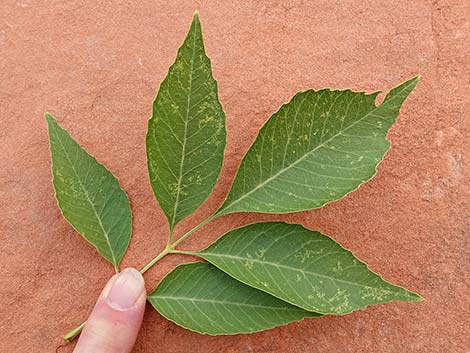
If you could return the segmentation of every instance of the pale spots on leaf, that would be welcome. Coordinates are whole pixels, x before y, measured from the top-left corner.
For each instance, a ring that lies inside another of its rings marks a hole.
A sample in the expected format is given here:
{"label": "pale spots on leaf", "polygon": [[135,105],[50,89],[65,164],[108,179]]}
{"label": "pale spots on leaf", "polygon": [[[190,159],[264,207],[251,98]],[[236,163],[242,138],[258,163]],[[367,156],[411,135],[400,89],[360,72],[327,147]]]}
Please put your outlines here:
{"label": "pale spots on leaf", "polygon": [[[202,35],[198,22],[194,20],[173,64],[161,85],[154,103],[154,112],[151,120],[153,127],[147,138],[147,151],[149,171],[153,191],[168,220],[171,228],[198,208],[209,195],[215,185],[222,166],[225,141],[225,115],[217,97],[217,85],[212,75],[210,61],[205,53]],[[154,119],[158,115],[159,119]]]}
{"label": "pale spots on leaf", "polygon": [[380,287],[367,287],[362,290],[361,300],[362,299],[364,300],[371,299],[377,302],[382,302],[387,300],[390,296],[391,292],[388,290],[384,290]]}
{"label": "pale spots on leaf", "polygon": [[326,296],[326,295],[320,286],[315,285],[311,285],[311,289],[313,293],[308,295],[308,299],[313,300],[321,300],[323,301]]}
{"label": "pale spots on leaf", "polygon": [[173,183],[168,184],[168,188],[170,195],[174,198],[176,198],[180,193],[180,196],[184,196],[188,195],[188,192],[184,190],[184,184],[181,184],[177,182],[173,182]]}
{"label": "pale spots on leaf", "polygon": [[336,266],[332,268],[333,271],[337,273],[339,273],[343,272],[343,267],[342,263],[338,261],[336,264]]}
{"label": "pale spots on leaf", "polygon": [[199,118],[198,124],[199,128],[200,128],[213,122],[216,120],[214,116],[210,115],[207,115],[200,119]]}
{"label": "pale spots on leaf", "polygon": [[176,114],[179,113],[180,108],[175,104],[173,103],[172,102],[170,106],[172,111],[172,112]]}
{"label": "pale spots on leaf", "polygon": [[252,269],[254,265],[254,261],[252,260],[246,260],[244,263],[244,265],[246,268],[251,270]]}
{"label": "pale spots on leaf", "polygon": [[300,259],[300,260],[302,264],[308,261],[309,260],[314,258],[320,255],[323,255],[325,248],[321,247],[320,248],[314,249],[306,249],[300,252],[295,254],[294,257]]}
{"label": "pale spots on leaf", "polygon": [[[318,232],[311,231],[299,225],[275,222],[253,224],[230,231],[206,249],[197,254],[242,282],[260,289],[300,307],[316,312],[336,314],[347,313],[375,303],[383,302],[379,296],[383,288],[392,288],[391,294],[386,301],[403,298],[403,289],[385,282],[358,260],[348,251],[332,240]],[[377,291],[365,290],[369,287],[376,288]],[[361,299],[362,295],[370,298]],[[287,254],[281,253],[284,248]],[[262,285],[266,282],[267,286]]]}
{"label": "pale spots on leaf", "polygon": [[337,313],[342,313],[349,312],[353,309],[350,303],[350,295],[343,289],[337,288],[336,292],[333,297],[327,299],[333,307],[333,311]]}
{"label": "pale spots on leaf", "polygon": [[49,134],[52,156],[53,180],[57,201],[63,215],[78,232],[99,251],[102,256],[112,263],[117,271],[121,259],[129,243],[131,231],[131,213],[129,201],[116,178],[101,164],[92,156],[85,151],[64,129],[60,127],[53,117],[47,114],[46,118],[48,122]]}
{"label": "pale spots on leaf", "polygon": [[256,254],[256,258],[259,259],[263,259],[267,249],[263,248],[261,248],[257,250],[255,254]]}
{"label": "pale spots on leaf", "polygon": [[182,72],[185,68],[183,60],[177,60],[173,66],[173,69],[178,72]]}
{"label": "pale spots on leaf", "polygon": [[[390,124],[398,115],[401,104],[417,83],[417,79],[411,79],[390,92],[387,99],[380,106],[376,106],[373,97],[360,92],[326,90],[300,92],[273,114],[263,127],[241,163],[229,194],[219,213],[247,212],[256,211],[273,213],[302,211],[321,207],[325,204],[339,199],[371,179],[389,144],[385,140]],[[271,196],[273,182],[278,189],[292,192],[276,199]],[[253,170],[268,171],[257,178],[251,177]],[[357,153],[361,153],[361,171],[357,172]],[[331,189],[339,191],[328,193],[326,183],[330,183]],[[257,157],[261,152],[270,157],[258,159]]]}
{"label": "pale spots on leaf", "polygon": [[200,174],[191,174],[188,178],[187,180],[187,184],[182,185],[181,188],[183,189],[189,187],[193,185],[201,185],[203,180]]}

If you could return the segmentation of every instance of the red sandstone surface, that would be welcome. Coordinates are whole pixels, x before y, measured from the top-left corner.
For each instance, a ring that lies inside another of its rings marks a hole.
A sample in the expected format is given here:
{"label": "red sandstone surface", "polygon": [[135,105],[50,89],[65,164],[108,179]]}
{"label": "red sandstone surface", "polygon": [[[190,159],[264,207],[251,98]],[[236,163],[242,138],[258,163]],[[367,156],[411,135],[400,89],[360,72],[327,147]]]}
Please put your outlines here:
{"label": "red sandstone surface", "polygon": [[[239,162],[265,120],[298,90],[327,87],[385,91],[415,74],[422,74],[421,82],[403,106],[401,117],[388,135],[394,145],[381,165],[375,179],[344,199],[319,210],[282,216],[236,214],[214,221],[187,242],[186,248],[196,249],[208,244],[225,230],[256,220],[280,219],[303,224],[329,234],[389,280],[422,294],[426,299],[418,303],[389,303],[342,316],[314,319],[251,335],[212,337],[189,332],[169,322],[149,307],[134,352],[206,353],[317,352],[470,352],[470,298],[469,109],[470,5],[468,1],[223,1],[117,1],[2,0],[0,4],[0,250],[0,352],[72,352],[74,343],[61,347],[61,335],[85,319],[113,268],[64,221],[53,197],[48,140],[43,113],[49,110],[71,134],[117,176],[130,197],[134,216],[132,241],[122,265],[140,268],[165,246],[167,223],[153,196],[147,175],[144,139],[153,98],[186,33],[195,8],[200,12],[207,49],[220,90],[220,98],[227,114],[228,142],[222,175],[213,195],[196,213],[177,228],[178,235],[215,210],[227,192]],[[172,266],[187,259],[173,255],[145,275],[149,291]]]}

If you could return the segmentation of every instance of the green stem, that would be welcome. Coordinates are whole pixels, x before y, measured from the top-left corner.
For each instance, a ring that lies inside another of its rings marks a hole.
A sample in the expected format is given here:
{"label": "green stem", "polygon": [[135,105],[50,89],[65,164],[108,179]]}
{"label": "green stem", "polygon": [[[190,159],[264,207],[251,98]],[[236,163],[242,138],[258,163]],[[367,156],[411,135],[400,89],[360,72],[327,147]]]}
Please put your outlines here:
{"label": "green stem", "polygon": [[151,261],[141,270],[140,271],[141,274],[143,274],[159,261],[169,253],[170,253],[170,248],[168,247],[167,246],[164,250]]}
{"label": "green stem", "polygon": [[195,232],[211,221],[215,219],[219,216],[216,212],[215,214],[214,214],[210,216],[205,220],[193,228],[186,233],[175,241],[171,246],[172,250],[173,249]]}
{"label": "green stem", "polygon": [[168,249],[171,245],[172,240],[173,236],[173,229],[175,228],[171,228],[169,232],[169,234],[167,240],[167,247]]}
{"label": "green stem", "polygon": [[171,244],[171,239],[172,235],[170,235],[168,244],[166,248],[158,255],[143,268],[140,272],[143,274],[148,270],[160,260],[168,254],[171,253],[184,253],[174,249],[175,247],[185,240],[192,234],[214,219],[218,217],[218,214],[213,214],[205,220],[196,226],[191,229],[186,233],[178,239]]}
{"label": "green stem", "polygon": [[66,333],[63,337],[65,341],[71,341],[77,336],[78,336],[84,327],[86,323],[86,321],[84,322],[75,328]]}
{"label": "green stem", "polygon": [[[186,239],[192,234],[205,225],[219,216],[219,214],[215,213],[199,224],[191,229],[186,233],[178,239],[175,242],[171,243],[173,233],[171,230],[168,240],[166,248],[139,271],[142,275],[149,270],[153,266],[168,254],[171,253],[192,255],[196,254],[190,251],[176,250],[175,247],[181,243]],[[70,341],[80,334],[84,327],[86,323],[86,321],[81,324],[67,333],[63,337],[66,341]]]}
{"label": "green stem", "polygon": [[197,256],[197,252],[181,250],[177,250],[175,249],[171,251],[171,253],[178,254],[189,255],[193,255]]}

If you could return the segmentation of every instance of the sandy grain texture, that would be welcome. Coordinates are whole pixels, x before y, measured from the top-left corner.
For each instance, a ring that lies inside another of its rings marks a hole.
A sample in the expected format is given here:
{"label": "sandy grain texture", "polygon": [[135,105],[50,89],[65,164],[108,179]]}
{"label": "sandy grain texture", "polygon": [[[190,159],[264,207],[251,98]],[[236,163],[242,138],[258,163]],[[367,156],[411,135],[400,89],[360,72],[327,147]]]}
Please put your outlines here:
{"label": "sandy grain texture", "polygon": [[[344,199],[321,210],[277,217],[235,214],[217,220],[188,241],[186,248],[196,249],[214,240],[221,231],[259,219],[279,219],[301,223],[329,234],[389,280],[421,293],[427,300],[419,303],[395,303],[371,308],[346,316],[314,319],[250,336],[210,337],[188,332],[170,323],[149,307],[134,352],[202,353],[359,352],[389,353],[402,352],[445,353],[470,351],[470,254],[469,111],[470,5],[468,1],[251,1],[125,1],[1,0],[0,5],[0,272],[0,352],[5,353],[53,352],[62,344],[61,335],[85,318],[113,269],[62,219],[53,196],[46,125],[42,114],[49,110],[71,134],[117,176],[130,197],[134,214],[134,237],[122,265],[141,267],[165,246],[167,226],[164,215],[156,203],[147,177],[144,141],[153,98],[184,37],[195,9],[200,11],[207,49],[220,90],[220,97],[227,115],[228,141],[221,181],[203,208],[176,228],[179,235],[220,205],[242,157],[264,121],[299,89],[328,87],[367,90],[388,89],[417,73],[424,77],[404,105],[401,116],[389,135],[394,145],[372,181]],[[184,259],[175,255],[145,274],[149,291],[170,267]],[[72,352],[73,343],[56,351]]]}

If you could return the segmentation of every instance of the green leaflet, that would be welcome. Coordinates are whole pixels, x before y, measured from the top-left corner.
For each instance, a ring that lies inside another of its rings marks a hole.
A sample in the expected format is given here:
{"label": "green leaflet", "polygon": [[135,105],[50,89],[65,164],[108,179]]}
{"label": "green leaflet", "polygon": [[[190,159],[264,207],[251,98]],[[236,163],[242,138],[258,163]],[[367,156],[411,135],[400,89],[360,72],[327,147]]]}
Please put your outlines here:
{"label": "green leaflet", "polygon": [[[244,157],[225,201],[216,212],[174,241],[172,237],[175,226],[198,208],[208,197],[216,183],[222,168],[226,141],[225,114],[218,98],[217,84],[212,74],[210,61],[205,52],[200,22],[196,12],[188,33],[155,98],[146,136],[147,165],[152,189],[168,221],[170,230],[167,246],[142,269],[143,274],[167,255],[174,253],[196,255],[208,261],[181,265],[169,273],[147,298],[153,307],[168,319],[183,327],[203,334],[220,335],[258,332],[307,318],[330,314],[346,314],[373,304],[385,303],[393,300],[418,301],[420,296],[384,280],[331,238],[298,225],[279,222],[256,223],[230,231],[204,250],[197,252],[177,250],[177,246],[210,221],[220,216],[236,212],[288,213],[316,208],[339,199],[372,178],[390,145],[386,135],[397,117],[404,101],[418,83],[419,77],[412,78],[391,90],[379,106],[375,104],[378,92],[370,94],[348,90],[310,90],[298,93],[269,119]],[[130,240],[132,217],[128,198],[113,175],[82,147],[47,113],[52,158],[53,182],[59,207],[67,221],[108,260],[114,265],[116,272]],[[70,341],[81,332],[86,322],[67,333],[63,338]]]}
{"label": "green leaflet", "polygon": [[185,328],[201,333],[214,335],[248,333],[265,330],[309,317],[315,317],[321,315],[300,309],[261,291],[255,289],[237,281],[208,263],[198,262],[178,266],[164,278],[153,292],[149,294],[148,299],[152,306],[166,318]]}
{"label": "green leaflet", "polygon": [[287,302],[307,310],[325,314],[345,314],[372,304],[386,303],[393,300],[412,301],[420,300],[420,296],[407,290],[384,281],[381,277],[371,271],[350,252],[328,237],[318,232],[309,230],[299,225],[275,222],[252,224],[229,232],[207,248],[194,254],[202,257],[236,279],[248,285],[271,294]]}
{"label": "green leaflet", "polygon": [[339,199],[373,177],[376,172],[376,168],[383,158],[390,145],[386,135],[397,116],[404,100],[417,84],[419,77],[415,77],[390,91],[381,105],[377,107],[374,102],[378,93],[368,94],[348,90],[340,91],[323,90],[317,91],[310,90],[296,94],[289,103],[282,106],[278,112],[273,115],[263,127],[242,161],[228,196],[216,215],[241,212],[285,213],[318,208],[329,202]]}
{"label": "green leaflet", "polygon": [[126,250],[130,240],[132,223],[132,218],[129,200],[126,194],[121,188],[117,179],[101,164],[92,156],[85,151],[70,135],[67,131],[60,127],[54,118],[46,112],[45,116],[48,124],[52,161],[53,183],[57,201],[63,215],[69,223],[93,245],[103,257],[112,263],[117,271],[120,262]]}
{"label": "green leaflet", "polygon": [[162,82],[153,106],[153,114],[148,124],[148,131],[146,139],[148,167],[151,184],[155,195],[168,220],[171,230],[181,220],[196,210],[210,194],[218,178],[223,162],[226,135],[225,128],[225,114],[218,99],[217,84],[212,75],[210,60],[205,54],[200,22],[197,14],[195,14],[190,30],[177,55],[175,63],[170,67],[167,77]]}

